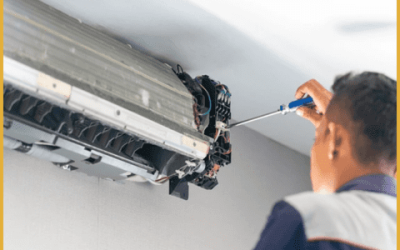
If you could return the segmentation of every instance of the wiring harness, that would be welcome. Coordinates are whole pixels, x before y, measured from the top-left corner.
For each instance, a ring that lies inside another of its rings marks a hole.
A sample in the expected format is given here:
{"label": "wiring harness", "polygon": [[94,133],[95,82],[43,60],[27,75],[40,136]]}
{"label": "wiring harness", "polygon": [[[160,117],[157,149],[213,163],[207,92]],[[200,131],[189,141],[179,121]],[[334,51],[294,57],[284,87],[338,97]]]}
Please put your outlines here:
{"label": "wiring harness", "polygon": [[[206,189],[213,189],[218,183],[217,178],[217,174],[222,166],[225,166],[231,163],[232,148],[229,129],[226,129],[229,125],[231,117],[231,92],[227,86],[211,79],[206,75],[198,76],[193,79],[178,64],[176,73],[179,78],[193,96],[193,105],[194,117],[197,130],[210,138],[211,144],[209,153],[205,160],[205,169],[200,173],[195,173],[186,176],[186,180]],[[171,181],[176,184],[178,190],[183,180]]]}

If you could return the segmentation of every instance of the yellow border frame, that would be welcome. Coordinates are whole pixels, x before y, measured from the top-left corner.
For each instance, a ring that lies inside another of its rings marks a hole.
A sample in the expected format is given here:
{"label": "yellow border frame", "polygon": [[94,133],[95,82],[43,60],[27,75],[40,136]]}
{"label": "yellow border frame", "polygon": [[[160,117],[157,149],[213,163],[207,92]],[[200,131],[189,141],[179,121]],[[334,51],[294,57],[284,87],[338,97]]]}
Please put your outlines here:
{"label": "yellow border frame", "polygon": [[[3,185],[4,181],[3,168],[4,163],[3,152],[3,140],[0,140],[0,157],[1,161],[0,168],[0,176],[1,180],[0,191],[1,195],[0,204],[0,223],[1,227],[0,230],[1,234],[1,238],[0,243],[1,249],[4,249],[4,202],[3,204],[4,198],[4,194]],[[399,17],[398,15],[399,11],[399,5],[397,0],[397,52],[396,50],[397,56],[397,78],[398,80],[400,75],[399,66],[399,58],[398,54],[399,48],[399,25],[398,27]],[[2,10],[0,14],[0,45],[3,49],[3,11],[4,10],[3,6],[3,0],[0,0],[0,3],[2,7]],[[1,118],[3,115],[3,95],[0,95],[0,112]],[[0,119],[0,138],[3,138],[3,119]],[[3,50],[2,48],[1,53],[1,60],[0,71],[3,76]],[[400,154],[399,141],[400,137],[397,132],[397,156],[399,156]],[[398,119],[400,112],[399,104],[397,101],[397,128],[399,128],[399,124]],[[400,91],[397,87],[397,97],[400,95]],[[398,216],[397,219],[397,224],[399,225],[400,219]],[[3,78],[1,78],[1,87],[3,87]],[[397,207],[399,208],[400,203],[397,200]],[[400,234],[397,230],[397,237],[398,239]],[[400,249],[399,244],[398,244],[396,249]],[[397,191],[399,191],[399,186],[397,186]]]}
{"label": "yellow border frame", "polygon": [[[399,78],[400,74],[399,69],[399,53],[398,55],[399,49],[399,24],[398,26],[399,20],[399,1],[396,1],[397,5],[396,7],[397,11],[397,46],[396,51],[397,59],[397,63],[396,67],[397,71],[397,78],[396,83]],[[399,97],[400,91],[397,87],[397,118],[396,116],[397,122],[397,130],[399,127],[399,117],[400,111],[398,99]],[[397,138],[396,140],[397,144],[397,158],[400,154],[399,141],[400,138],[399,133],[396,132]],[[397,228],[400,223],[400,219],[397,215]],[[400,204],[398,198],[397,200],[397,212],[398,214],[398,209]],[[397,248],[398,249],[400,249],[399,245],[400,245],[397,239]],[[399,239],[399,230],[397,230],[397,238],[398,239]],[[397,193],[399,193],[399,187],[397,184]],[[396,181],[397,179],[397,170],[396,172]],[[398,161],[397,163],[397,167],[399,165]]]}
{"label": "yellow border frame", "polygon": [[[4,192],[3,188],[4,182],[3,167],[4,163],[3,152],[3,140],[1,139],[0,146],[0,157],[1,161],[0,168],[0,176],[1,180],[0,191],[1,195],[0,204],[0,214],[1,212],[0,220],[1,230],[0,228],[1,235],[1,239],[0,243],[1,249],[4,249],[4,203],[3,205],[4,197]],[[0,36],[1,34],[0,40],[0,44],[3,49],[3,1],[4,0],[0,0],[0,2],[2,9],[0,16]],[[3,116],[3,94],[1,94],[0,101],[0,114],[2,118]],[[2,76],[3,74],[3,50],[2,48],[1,51],[1,61],[0,70]],[[2,138],[3,138],[3,119],[0,119],[0,138]],[[1,89],[3,89],[3,76],[1,79]]]}
{"label": "yellow border frame", "polygon": [[[396,7],[397,11],[397,49],[396,53],[397,57],[397,63],[396,67],[397,71],[397,78],[396,83],[398,80],[400,75],[399,68],[399,53],[398,55],[399,49],[399,24],[398,26],[399,20],[399,1],[396,1],[397,5]],[[397,130],[399,127],[399,117],[400,111],[398,99],[399,97],[400,91],[397,87],[397,118],[396,116],[397,122]],[[400,154],[399,141],[400,138],[399,133],[396,132],[397,138],[396,140],[397,144],[397,156],[399,156]],[[397,228],[400,223],[400,219],[397,215]],[[399,202],[398,198],[397,201],[397,213],[398,215]],[[399,245],[400,245],[397,239],[397,248],[398,249],[400,249]],[[397,230],[397,238],[398,239],[399,239],[399,230]],[[397,184],[397,193],[399,193],[399,187]],[[397,179],[397,170],[396,172],[396,181]],[[399,165],[398,161],[397,163],[397,167]]]}

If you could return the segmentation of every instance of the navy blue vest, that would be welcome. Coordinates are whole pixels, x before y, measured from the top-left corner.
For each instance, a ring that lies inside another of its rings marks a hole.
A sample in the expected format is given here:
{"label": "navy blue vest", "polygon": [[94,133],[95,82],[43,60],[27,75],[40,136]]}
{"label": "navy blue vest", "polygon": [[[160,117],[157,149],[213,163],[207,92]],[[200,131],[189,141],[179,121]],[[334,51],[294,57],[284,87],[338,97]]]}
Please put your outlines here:
{"label": "navy blue vest", "polygon": [[326,250],[337,249],[349,250],[358,249],[369,249],[392,250],[396,249],[396,236],[397,226],[396,221],[397,215],[396,210],[397,196],[395,179],[386,175],[379,174],[359,177],[343,185],[335,194],[320,194],[312,192],[306,192],[287,197],[275,204],[255,250],[266,249],[271,250],[278,249],[322,249]]}

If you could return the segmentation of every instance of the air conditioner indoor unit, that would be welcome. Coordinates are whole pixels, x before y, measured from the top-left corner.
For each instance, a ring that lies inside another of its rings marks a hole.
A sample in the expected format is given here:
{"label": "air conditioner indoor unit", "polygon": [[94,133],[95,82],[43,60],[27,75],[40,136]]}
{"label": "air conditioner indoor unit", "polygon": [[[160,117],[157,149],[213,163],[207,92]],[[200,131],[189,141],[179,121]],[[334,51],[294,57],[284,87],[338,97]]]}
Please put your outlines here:
{"label": "air conditioner indoor unit", "polygon": [[5,0],[4,8],[4,147],[50,161],[62,168],[115,181],[132,180],[145,180],[157,185],[169,181],[170,193],[183,199],[188,199],[188,182],[206,189],[213,189],[218,183],[216,176],[220,168],[230,163],[232,149],[228,127],[231,116],[231,94],[228,87],[203,75],[193,79],[178,66],[176,70],[89,26],[41,2],[34,0]]}

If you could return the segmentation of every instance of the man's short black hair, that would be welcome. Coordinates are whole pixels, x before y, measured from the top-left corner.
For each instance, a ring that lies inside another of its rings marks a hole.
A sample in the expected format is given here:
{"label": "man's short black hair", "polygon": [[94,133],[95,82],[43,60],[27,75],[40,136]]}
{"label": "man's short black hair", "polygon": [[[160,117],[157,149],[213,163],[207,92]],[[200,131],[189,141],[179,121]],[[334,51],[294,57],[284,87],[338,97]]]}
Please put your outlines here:
{"label": "man's short black hair", "polygon": [[348,112],[348,116],[354,124],[354,136],[353,138],[356,157],[361,163],[368,164],[372,162],[376,162],[383,158],[390,161],[396,160],[396,83],[397,82],[382,74],[371,72],[365,72],[355,75],[350,73],[336,78],[332,87],[334,94],[332,102],[339,105],[340,109]]}

